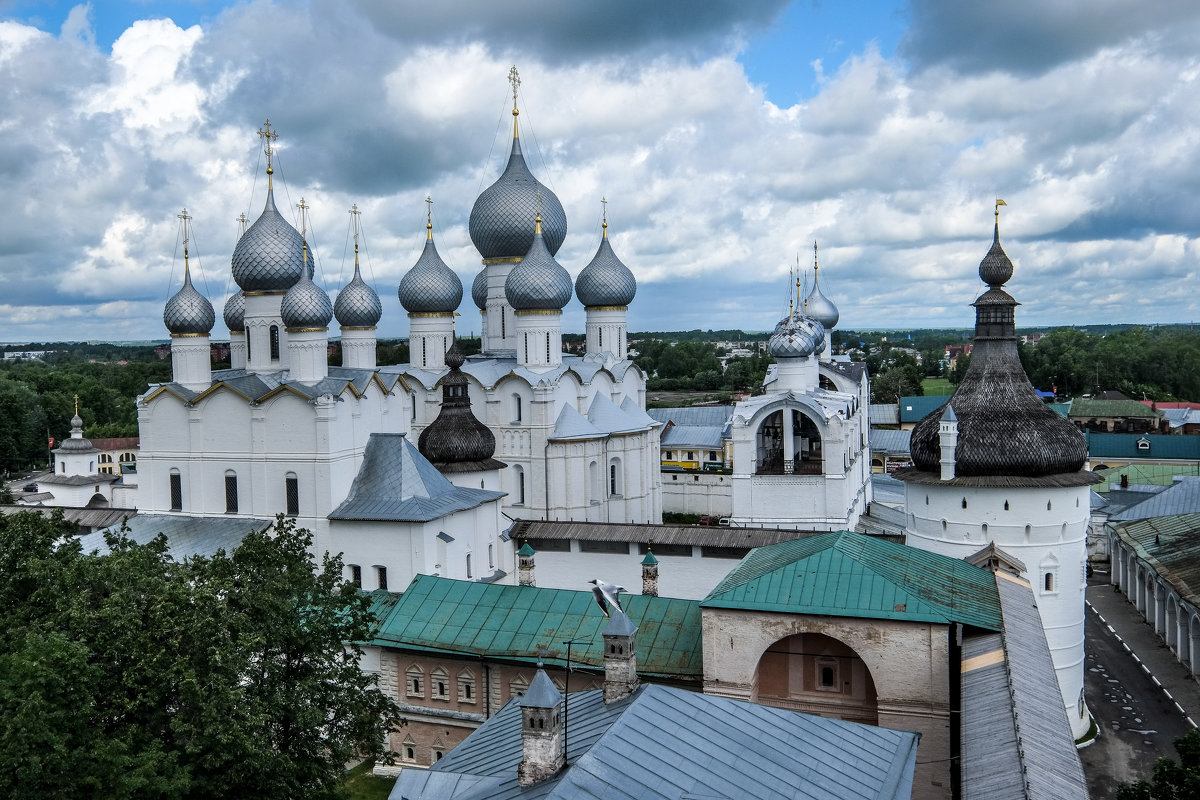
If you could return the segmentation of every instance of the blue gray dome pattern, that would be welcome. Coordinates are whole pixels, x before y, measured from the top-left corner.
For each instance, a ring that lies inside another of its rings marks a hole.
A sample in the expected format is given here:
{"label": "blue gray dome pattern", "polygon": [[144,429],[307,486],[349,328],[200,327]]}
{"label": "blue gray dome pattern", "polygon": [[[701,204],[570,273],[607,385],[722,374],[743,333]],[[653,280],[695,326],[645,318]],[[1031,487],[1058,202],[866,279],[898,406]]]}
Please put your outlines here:
{"label": "blue gray dome pattern", "polygon": [[632,301],[636,293],[636,280],[632,273],[616,256],[605,234],[594,257],[578,276],[575,283],[575,290],[578,298],[585,307],[608,306],[628,306]]}
{"label": "blue gray dome pattern", "polygon": [[819,321],[808,316],[793,314],[788,319],[788,324],[778,331],[769,339],[768,350],[774,358],[802,358],[823,352],[825,348],[824,327]]}
{"label": "blue gray dome pattern", "polygon": [[570,301],[573,291],[573,285],[569,273],[553,257],[548,250],[541,232],[534,235],[532,246],[521,262],[509,274],[505,283],[505,294],[509,304],[516,310],[550,310],[561,309]]}
{"label": "blue gray dome pattern", "polygon": [[482,311],[486,310],[488,289],[487,282],[487,271],[486,268],[478,273],[473,281],[471,292],[473,301],[478,308]]}
{"label": "blue gray dome pattern", "polygon": [[164,323],[170,333],[176,335],[207,335],[211,330],[215,321],[215,313],[211,302],[197,291],[192,284],[189,270],[185,267],[183,287],[166,302],[163,314]]}
{"label": "blue gray dome pattern", "polygon": [[813,287],[806,299],[805,306],[805,313],[822,324],[825,329],[831,329],[835,327],[840,317],[840,313],[836,306],[820,292],[816,274],[814,274],[814,282]]}
{"label": "blue gray dome pattern", "polygon": [[382,315],[382,305],[378,294],[362,279],[359,267],[356,262],[352,281],[340,291],[334,304],[334,314],[340,326],[345,327],[371,328],[376,326]]}
{"label": "blue gray dome pattern", "polygon": [[533,221],[539,210],[538,196],[540,191],[540,212],[545,246],[551,255],[557,253],[565,238],[567,227],[565,212],[556,195],[537,180],[528,169],[521,151],[519,138],[514,137],[512,150],[507,167],[498,180],[480,194],[471,211],[469,222],[469,234],[475,246],[485,260],[499,258],[520,258],[528,252],[533,243],[534,233]]}
{"label": "blue gray dome pattern", "polygon": [[333,309],[327,293],[313,282],[311,268],[305,267],[300,280],[286,292],[281,303],[281,318],[286,328],[291,329],[314,328],[326,328],[333,315]]}
{"label": "blue gray dome pattern", "polygon": [[298,231],[279,214],[273,198],[273,190],[269,190],[265,207],[261,215],[238,241],[232,259],[232,275],[243,291],[287,291],[303,274],[302,238]]}
{"label": "blue gray dome pattern", "polygon": [[447,266],[438,253],[433,239],[430,235],[426,240],[423,251],[417,262],[405,275],[399,284],[398,295],[402,305],[409,313],[453,313],[461,302],[463,294],[462,282],[454,271]]}
{"label": "blue gray dome pattern", "polygon": [[223,312],[223,318],[226,326],[230,332],[243,332],[245,328],[244,320],[246,299],[244,293],[240,291],[229,297],[225,304]]}

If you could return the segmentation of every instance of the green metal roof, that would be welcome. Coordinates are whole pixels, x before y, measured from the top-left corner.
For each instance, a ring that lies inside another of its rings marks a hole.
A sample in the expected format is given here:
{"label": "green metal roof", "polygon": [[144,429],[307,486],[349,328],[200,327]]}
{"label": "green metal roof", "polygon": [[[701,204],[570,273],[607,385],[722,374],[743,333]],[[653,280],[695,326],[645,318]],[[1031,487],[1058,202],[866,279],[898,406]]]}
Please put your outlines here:
{"label": "green metal roof", "polygon": [[942,623],[959,622],[993,631],[1002,629],[1000,608],[993,575],[964,561],[845,530],[753,549],[742,561],[701,603],[704,608],[724,608]]}
{"label": "green metal roof", "polygon": [[[608,621],[594,601],[593,592],[480,583],[417,575],[382,622],[374,645],[465,656],[536,662],[541,647],[546,665],[566,666],[566,641],[572,640],[571,663],[603,669],[603,629]],[[621,599],[627,615],[638,628],[638,674],[697,682],[702,677],[701,616],[698,601],[627,594]]]}
{"label": "green metal roof", "polygon": [[1153,409],[1134,400],[1113,400],[1086,398],[1077,398],[1072,401],[1069,416],[1073,419],[1100,418],[1118,418],[1122,417],[1137,418],[1157,418],[1163,416],[1163,412]]}
{"label": "green metal roof", "polygon": [[1072,404],[1070,400],[1066,402],[1057,402],[1047,403],[1047,406],[1063,417],[1068,417]]}
{"label": "green metal roof", "polygon": [[1137,555],[1149,564],[1178,591],[1182,598],[1193,604],[1200,604],[1200,514],[1192,513],[1151,518],[1116,526],[1115,530],[1120,538],[1132,546]]}
{"label": "green metal roof", "polygon": [[[1119,433],[1097,433],[1085,432],[1090,458],[1094,460],[1109,458],[1155,460],[1200,460],[1200,436],[1186,435]],[[1138,449],[1138,440],[1146,440],[1149,445],[1146,449]]]}
{"label": "green metal roof", "polygon": [[1105,481],[1094,488],[1096,492],[1107,494],[1110,490],[1112,483],[1120,483],[1122,476],[1128,476],[1128,483],[1132,485],[1146,485],[1169,486],[1174,483],[1175,476],[1183,475],[1192,476],[1200,475],[1200,465],[1129,464],[1121,467],[1114,467],[1096,471]]}
{"label": "green metal roof", "polygon": [[901,422],[917,422],[950,400],[951,395],[940,395],[936,396],[901,396],[899,406]]}

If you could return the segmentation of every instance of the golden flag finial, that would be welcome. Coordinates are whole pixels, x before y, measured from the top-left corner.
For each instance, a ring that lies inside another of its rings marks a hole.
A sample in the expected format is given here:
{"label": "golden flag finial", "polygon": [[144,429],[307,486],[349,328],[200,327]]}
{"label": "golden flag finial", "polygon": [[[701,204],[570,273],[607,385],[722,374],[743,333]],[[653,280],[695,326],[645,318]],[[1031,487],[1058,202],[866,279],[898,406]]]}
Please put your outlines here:
{"label": "golden flag finial", "polygon": [[995,202],[995,218],[998,225],[999,207],[1002,206],[1007,206],[1007,204],[1003,199],[997,198]]}

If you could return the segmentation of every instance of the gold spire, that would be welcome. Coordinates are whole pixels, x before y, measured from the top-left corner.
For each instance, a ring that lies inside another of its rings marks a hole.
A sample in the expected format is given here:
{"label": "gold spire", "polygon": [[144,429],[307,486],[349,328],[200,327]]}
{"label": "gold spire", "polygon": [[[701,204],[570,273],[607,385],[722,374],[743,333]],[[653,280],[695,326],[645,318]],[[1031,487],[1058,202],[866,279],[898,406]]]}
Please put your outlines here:
{"label": "gold spire", "polygon": [[513,96],[513,108],[512,113],[514,120],[514,138],[517,138],[519,134],[518,129],[518,119],[519,113],[517,105],[518,97],[518,91],[521,81],[515,64],[511,66],[508,79],[512,86]]}
{"label": "gold spire", "polygon": [[602,216],[602,238],[607,239],[607,220],[606,211],[607,201],[605,197],[602,197],[602,205],[603,209]]}
{"label": "gold spire", "polygon": [[816,240],[814,240],[814,286],[817,280],[818,264],[818,245]]}
{"label": "gold spire", "polygon": [[79,398],[77,394],[74,395],[75,416],[79,416]]}
{"label": "gold spire", "polygon": [[354,250],[354,260],[355,274],[359,275],[359,228],[358,217],[362,214],[357,208],[357,204],[353,204],[349,212],[352,216],[353,228]]}
{"label": "gold spire", "polygon": [[188,221],[190,218],[185,207],[177,217],[182,220],[183,230],[183,241],[185,261],[185,284],[190,278],[188,236]]}
{"label": "gold spire", "polygon": [[427,209],[427,240],[432,240],[432,233],[431,210],[432,202],[431,195],[427,195],[426,201]]}
{"label": "gold spire", "polygon": [[267,157],[268,190],[273,189],[272,178],[273,173],[272,158],[274,152],[273,143],[278,137],[277,131],[272,131],[270,123],[268,118],[264,124],[263,128],[260,128],[257,133],[264,142],[264,151]]}
{"label": "gold spire", "polygon": [[542,233],[541,225],[542,221],[541,212],[541,190],[539,187],[536,191],[536,206],[535,229],[535,235],[541,235]]}

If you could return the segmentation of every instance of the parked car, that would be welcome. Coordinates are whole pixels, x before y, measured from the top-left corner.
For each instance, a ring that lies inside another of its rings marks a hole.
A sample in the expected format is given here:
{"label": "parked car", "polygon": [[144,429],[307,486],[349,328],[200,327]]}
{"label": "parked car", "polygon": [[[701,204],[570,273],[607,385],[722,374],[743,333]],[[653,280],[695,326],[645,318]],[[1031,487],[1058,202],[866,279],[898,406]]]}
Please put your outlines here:
{"label": "parked car", "polygon": [[34,493],[38,491],[38,487],[37,483],[29,483],[22,486],[22,491],[27,492],[34,492]]}

